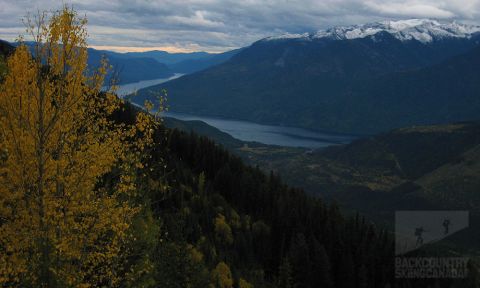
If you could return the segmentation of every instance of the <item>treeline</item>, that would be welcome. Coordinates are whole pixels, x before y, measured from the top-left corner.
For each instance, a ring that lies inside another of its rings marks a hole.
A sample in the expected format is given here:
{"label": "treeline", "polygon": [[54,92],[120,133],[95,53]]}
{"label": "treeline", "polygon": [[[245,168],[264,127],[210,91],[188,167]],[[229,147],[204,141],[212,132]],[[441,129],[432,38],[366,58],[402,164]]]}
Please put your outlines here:
{"label": "treeline", "polygon": [[[240,159],[208,139],[176,130],[169,130],[162,127],[156,133],[157,144],[151,152],[150,168],[145,185],[154,216],[161,220],[161,241],[158,248],[157,268],[165,287],[185,287],[182,283],[204,288],[205,283],[216,283],[214,274],[228,266],[234,287],[249,287],[246,283],[250,283],[256,287],[383,287],[390,282],[393,275],[393,241],[386,231],[378,229],[360,217],[344,217],[335,204],[329,205],[316,198],[309,197],[301,190],[288,187],[274,174],[266,175],[258,169],[244,165]],[[129,114],[135,110],[128,106],[122,119],[133,119]],[[233,287],[220,280],[219,287]],[[229,279],[227,272],[221,279]]]}
{"label": "treeline", "polygon": [[[335,203],[326,203],[318,198],[309,196],[302,190],[289,187],[274,173],[267,175],[258,168],[245,165],[242,160],[208,138],[160,126],[155,134],[156,144],[150,152],[149,170],[144,186],[153,217],[160,220],[160,234],[153,259],[159,287],[359,287],[478,287],[479,276],[473,265],[468,279],[429,279],[407,280],[394,279],[394,245],[392,232],[376,227],[359,215],[345,216]],[[119,118],[127,122],[134,117],[135,109],[128,104]]]}

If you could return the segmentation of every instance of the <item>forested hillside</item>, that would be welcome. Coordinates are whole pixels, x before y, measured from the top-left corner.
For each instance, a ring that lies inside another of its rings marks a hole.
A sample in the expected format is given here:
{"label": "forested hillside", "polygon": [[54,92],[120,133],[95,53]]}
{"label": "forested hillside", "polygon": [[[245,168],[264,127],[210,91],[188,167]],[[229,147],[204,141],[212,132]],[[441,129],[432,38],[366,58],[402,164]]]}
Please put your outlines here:
{"label": "forested hillside", "polygon": [[[307,194],[301,189],[286,185],[276,172],[265,173],[258,167],[249,166],[213,140],[165,126],[184,128],[185,123],[160,119],[158,112],[165,108],[146,101],[144,110],[117,97],[114,90],[103,89],[109,66],[103,61],[95,71],[89,70],[86,25],[87,21],[71,8],[65,6],[26,28],[36,38],[35,54],[30,47],[22,43],[14,50],[0,42],[2,76],[0,80],[0,287],[135,287],[250,288],[254,287],[303,288],[437,287],[442,288],[479,287],[480,279],[476,262],[472,259],[468,264],[469,276],[464,279],[396,279],[393,237],[391,232],[356,213],[345,214],[339,205]],[[385,192],[401,194],[410,188],[447,187],[442,181],[449,178],[453,184],[464,178],[454,177],[453,170],[477,174],[479,151],[478,125],[461,123],[444,127],[418,127],[402,129],[347,145],[308,153],[312,158],[324,160],[337,174],[329,174],[333,180],[351,180],[353,184],[330,182],[358,189],[357,182],[372,184],[376,181],[400,184]],[[201,123],[190,122],[206,134],[215,135],[227,146],[243,149],[253,148]],[[442,192],[444,202],[459,198],[449,190],[434,189]],[[405,256],[423,255],[421,249]],[[465,194],[476,192],[466,185]],[[415,155],[415,151],[423,153],[423,158]],[[360,178],[355,170],[364,171]]]}
{"label": "forested hillside", "polygon": [[[166,283],[186,283],[190,281],[199,281],[192,287],[203,287],[197,283],[207,283],[219,268],[219,263],[225,263],[231,272],[234,287],[242,287],[243,279],[257,287],[384,287],[388,283],[397,287],[421,287],[412,285],[430,285],[436,282],[408,281],[393,280],[393,242],[389,232],[375,226],[360,216],[344,216],[336,204],[328,204],[319,198],[312,198],[301,190],[288,187],[274,174],[266,175],[257,168],[246,166],[243,162],[210,139],[174,129],[161,129],[155,134],[158,143],[152,153],[151,171],[147,174],[144,187],[154,216],[161,221],[158,249],[153,261],[157,264],[156,271]],[[469,284],[472,279],[457,281],[438,281],[439,287],[462,287]],[[126,111],[118,115],[120,120],[133,119],[134,109],[127,105]],[[156,163],[166,163],[162,167]]]}
{"label": "forested hillside", "polygon": [[[291,185],[301,185],[310,194],[337,201],[347,210],[357,211],[380,223],[393,223],[395,210],[445,210],[457,209],[470,211],[472,228],[467,231],[464,237],[470,239],[466,242],[456,239],[457,248],[463,250],[467,245],[475,255],[480,239],[480,235],[476,232],[480,226],[480,199],[477,192],[480,186],[477,175],[480,171],[479,166],[480,125],[476,121],[441,125],[415,126],[393,130],[385,133],[356,140],[350,144],[334,146],[306,153],[302,151],[288,153],[269,149],[262,153],[260,148],[249,148],[249,162],[268,169],[273,169]],[[243,149],[231,149],[240,155]]]}
{"label": "forested hillside", "polygon": [[475,120],[479,104],[475,97],[480,77],[477,67],[479,62],[478,33],[440,37],[434,35],[443,29],[453,32],[453,27],[440,25],[434,21],[431,28],[428,20],[420,20],[427,23],[412,28],[412,35],[425,28],[432,41],[423,41],[413,38],[401,39],[394,33],[381,29],[373,35],[367,34],[361,37],[347,37],[349,29],[355,31],[358,27],[343,27],[346,31],[331,31],[328,36],[307,35],[290,38],[273,37],[261,40],[244,49],[223,64],[162,84],[140,90],[138,103],[149,97],[150,90],[159,91],[165,87],[174,96],[169,103],[172,111],[201,115],[241,119],[262,123],[308,128],[315,130],[354,133],[377,133],[416,124],[448,123],[454,121]]}
{"label": "forested hillside", "polygon": [[249,167],[210,140],[175,130],[166,130],[155,117],[122,102],[109,91],[100,90],[107,70],[105,62],[93,76],[86,72],[88,54],[84,29],[86,21],[67,6],[41,25],[34,57],[26,45],[20,45],[8,59],[6,73],[0,87],[0,282],[3,286],[26,287],[271,287],[352,287],[383,286],[392,281],[392,242],[389,234],[360,217],[344,217],[338,207],[307,196],[302,190],[288,187],[275,175],[266,176],[257,168]]}
{"label": "forested hillside", "polygon": [[[392,280],[392,241],[386,232],[376,228],[360,217],[343,217],[336,205],[328,205],[320,200],[309,197],[301,190],[287,187],[275,174],[267,176],[258,169],[245,166],[242,161],[208,139],[176,130],[157,131],[159,143],[152,152],[151,170],[148,174],[145,189],[152,207],[153,215],[162,221],[158,251],[154,261],[159,261],[157,273],[169,283],[184,283],[191,280],[208,282],[216,266],[222,262],[226,263],[232,272],[235,285],[240,284],[240,277],[259,287],[327,287],[362,287],[366,285],[382,286]],[[191,259],[190,250],[203,255],[198,263],[186,264],[196,259]],[[161,252],[166,253],[170,258],[163,258]],[[171,263],[178,263],[177,269],[172,267]],[[128,113],[118,116],[124,120]],[[162,190],[160,183],[169,187]],[[166,163],[166,167],[159,165],[155,163]]]}
{"label": "forested hillside", "polygon": [[0,40],[0,81],[2,78],[4,73],[6,73],[6,68],[7,70],[6,64],[6,60],[9,55],[14,52],[14,47],[12,46],[8,43],[2,40]]}

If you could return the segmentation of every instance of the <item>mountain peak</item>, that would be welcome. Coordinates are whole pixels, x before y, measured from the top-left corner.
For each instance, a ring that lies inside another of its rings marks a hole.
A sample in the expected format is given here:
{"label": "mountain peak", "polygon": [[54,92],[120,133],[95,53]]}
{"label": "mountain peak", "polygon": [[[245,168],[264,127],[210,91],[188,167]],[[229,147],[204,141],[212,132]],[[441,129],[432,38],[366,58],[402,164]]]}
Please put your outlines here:
{"label": "mountain peak", "polygon": [[437,20],[427,19],[409,19],[407,20],[393,20],[370,23],[361,25],[341,26],[337,26],[324,30],[317,31],[316,33],[292,34],[287,34],[265,38],[266,41],[286,39],[290,39],[309,40],[327,38],[327,39],[342,40],[370,37],[380,32],[386,32],[392,35],[396,38],[403,41],[415,40],[426,43],[445,38],[468,38],[475,33],[480,32],[480,26],[467,25],[456,22],[441,22]]}

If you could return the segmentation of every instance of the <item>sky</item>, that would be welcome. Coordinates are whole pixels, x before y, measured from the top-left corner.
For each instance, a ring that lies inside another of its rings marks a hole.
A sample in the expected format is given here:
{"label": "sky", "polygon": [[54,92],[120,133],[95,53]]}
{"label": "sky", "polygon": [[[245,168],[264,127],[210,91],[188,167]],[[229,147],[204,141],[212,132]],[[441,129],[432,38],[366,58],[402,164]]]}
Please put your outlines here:
{"label": "sky", "polygon": [[64,3],[70,5],[82,15],[86,15],[88,19],[89,45],[95,48],[124,52],[131,51],[163,50],[171,52],[181,52],[204,51],[216,53],[246,46],[264,37],[287,33],[297,33],[312,32],[338,25],[360,24],[391,19],[430,18],[480,25],[480,0],[116,0],[0,0],[0,39],[12,41],[25,31],[22,20],[27,14],[39,11],[60,9]]}

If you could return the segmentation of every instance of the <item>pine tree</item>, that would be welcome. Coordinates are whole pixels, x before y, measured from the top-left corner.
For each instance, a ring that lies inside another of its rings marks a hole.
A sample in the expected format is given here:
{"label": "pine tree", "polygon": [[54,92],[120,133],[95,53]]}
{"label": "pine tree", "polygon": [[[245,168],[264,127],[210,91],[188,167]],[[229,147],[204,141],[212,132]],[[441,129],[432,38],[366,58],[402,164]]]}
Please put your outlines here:
{"label": "pine tree", "polygon": [[290,262],[288,258],[284,258],[279,268],[278,276],[277,285],[278,288],[293,288],[294,286],[292,275],[292,268]]}
{"label": "pine tree", "polygon": [[332,279],[331,274],[331,266],[329,257],[323,245],[322,245],[314,238],[312,245],[313,246],[311,250],[312,252],[312,287],[317,287],[328,288],[333,287]]}
{"label": "pine tree", "polygon": [[310,287],[309,283],[310,281],[311,265],[309,253],[309,248],[304,235],[302,234],[297,234],[292,243],[289,253],[289,259],[291,260],[293,275],[294,282],[300,287]]}

